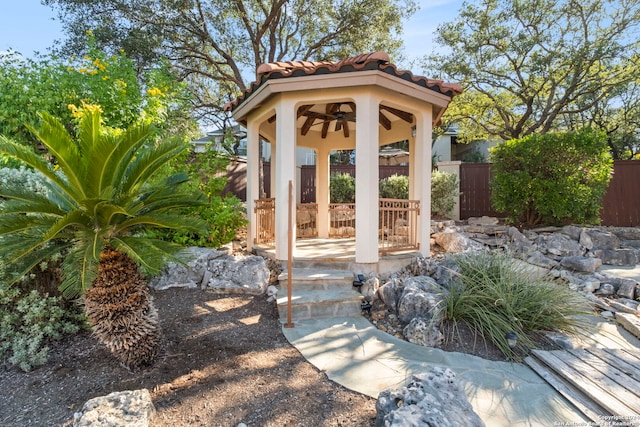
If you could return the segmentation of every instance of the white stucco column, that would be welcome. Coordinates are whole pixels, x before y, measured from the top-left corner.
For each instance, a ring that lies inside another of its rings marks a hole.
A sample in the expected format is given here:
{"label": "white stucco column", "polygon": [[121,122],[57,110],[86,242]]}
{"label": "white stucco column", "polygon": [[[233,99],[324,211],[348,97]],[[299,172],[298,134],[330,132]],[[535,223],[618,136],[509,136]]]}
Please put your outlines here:
{"label": "white stucco column", "polygon": [[415,154],[414,158],[415,162],[415,195],[420,201],[420,210],[418,235],[421,255],[428,257],[430,253],[430,234],[431,212],[430,208],[431,200],[431,171],[432,167],[431,163],[432,113],[432,107],[429,105],[422,110],[420,114],[416,114],[416,125]]}
{"label": "white stucco column", "polygon": [[290,180],[294,186],[292,202],[293,230],[293,247],[291,251],[295,252],[295,240],[296,222],[295,218],[296,168],[295,148],[296,144],[296,127],[295,100],[283,99],[276,107],[276,144],[275,157],[272,153],[272,159],[276,159],[272,164],[272,176],[276,175],[273,184],[272,191],[275,196],[275,205],[276,223],[275,228],[276,260],[286,260],[288,255],[288,226],[289,184]]}
{"label": "white stucco column", "polygon": [[276,167],[276,155],[278,146],[277,141],[273,141],[270,145],[271,152],[270,163],[270,180],[269,182],[271,191],[270,193],[270,197],[275,197],[276,179],[276,175],[275,171]]}
{"label": "white stucco column", "polygon": [[260,165],[258,160],[259,158],[259,146],[260,142],[259,133],[259,123],[255,120],[249,120],[247,123],[247,174],[246,201],[247,217],[249,222],[248,226],[247,241],[247,249],[251,250],[253,246],[256,235],[256,231],[257,223],[255,211],[255,200],[259,198],[259,173],[258,169]]}
{"label": "white stucco column", "polygon": [[330,172],[329,157],[329,149],[322,147],[316,151],[316,201],[318,209],[316,224],[319,238],[329,238],[329,204],[330,200],[329,189]]}
{"label": "white stucco column", "polygon": [[380,100],[370,93],[359,96],[355,99],[356,105],[356,178],[355,182],[356,190],[356,250],[355,259],[356,263],[377,263],[379,259],[378,248],[379,189],[378,184],[379,177],[378,156],[379,127],[378,122]]}

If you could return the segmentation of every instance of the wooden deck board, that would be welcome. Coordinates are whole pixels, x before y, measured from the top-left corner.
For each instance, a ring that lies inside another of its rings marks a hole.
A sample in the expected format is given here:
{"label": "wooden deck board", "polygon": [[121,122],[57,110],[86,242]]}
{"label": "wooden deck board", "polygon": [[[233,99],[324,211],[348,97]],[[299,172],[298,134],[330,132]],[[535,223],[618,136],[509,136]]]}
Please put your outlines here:
{"label": "wooden deck board", "polygon": [[603,416],[610,416],[611,414],[602,408],[595,402],[587,397],[568,381],[560,376],[556,375],[545,364],[540,362],[535,358],[530,356],[525,359],[526,364],[530,367],[548,383],[555,389],[568,401],[590,420],[597,423],[601,421]]}
{"label": "wooden deck board", "polygon": [[640,410],[635,410],[636,402],[632,402],[631,407],[627,406],[626,401],[628,399],[635,400],[635,395],[597,371],[568,352],[562,350],[546,351],[533,350],[535,357],[542,361],[556,373],[572,384],[589,398],[597,403],[613,415],[629,415],[640,413]]}
{"label": "wooden deck board", "polygon": [[634,409],[640,413],[640,382],[625,373],[625,371],[618,368],[619,364],[625,363],[621,361],[617,362],[614,358],[614,364],[602,359],[596,355],[585,350],[569,350],[568,352],[581,361],[585,363],[587,367],[595,368],[596,370],[622,387],[633,396],[626,396],[632,399],[628,406],[634,405]]}
{"label": "wooden deck board", "polygon": [[616,366],[627,375],[633,378],[637,381],[640,381],[640,365],[632,362],[634,361],[629,362],[618,356],[616,356],[616,352],[611,350],[592,348],[584,349],[610,364]]}

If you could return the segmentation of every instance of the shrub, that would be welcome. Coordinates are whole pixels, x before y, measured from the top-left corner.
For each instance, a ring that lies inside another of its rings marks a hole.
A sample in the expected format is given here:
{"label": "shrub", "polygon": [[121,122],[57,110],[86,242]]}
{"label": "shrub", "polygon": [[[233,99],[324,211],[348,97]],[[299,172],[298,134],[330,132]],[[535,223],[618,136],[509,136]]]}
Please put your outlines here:
{"label": "shrub", "polygon": [[407,176],[395,174],[379,181],[379,194],[380,198],[407,199],[409,198],[409,180]]}
{"label": "shrub", "polygon": [[65,335],[77,333],[85,325],[84,318],[79,308],[63,301],[59,297],[41,296],[35,289],[27,293],[15,287],[9,288],[0,285],[0,360],[19,367],[25,371],[30,371],[33,367],[41,365],[47,361],[49,353],[49,344],[53,341],[61,339]]}
{"label": "shrub", "polygon": [[516,354],[510,348],[506,339],[507,332],[515,332],[518,337],[518,348],[525,351],[535,347],[534,337],[541,331],[558,331],[571,334],[579,333],[585,326],[580,320],[580,315],[592,313],[587,300],[577,293],[562,285],[546,281],[538,276],[529,266],[500,253],[470,253],[451,257],[459,271],[455,279],[444,296],[445,303],[444,308],[446,318],[455,321],[465,321],[482,339],[489,339],[510,359],[516,358]]}
{"label": "shrub", "polygon": [[608,150],[606,134],[585,128],[578,132],[541,134],[508,141],[491,149],[492,171],[492,203],[495,209],[506,214],[513,221],[519,221],[528,224],[598,223],[601,201],[606,191],[612,171],[612,160]]}
{"label": "shrub", "polygon": [[241,201],[235,196],[213,196],[210,200],[210,204],[206,206],[195,209],[193,213],[210,224],[208,235],[204,235],[175,231],[165,231],[165,238],[179,244],[186,246],[193,246],[218,248],[234,239],[239,229],[246,224],[245,214],[243,214],[244,208]]}
{"label": "shrub", "polygon": [[166,174],[173,173],[176,169],[188,173],[190,179],[188,185],[192,189],[202,191],[206,196],[209,202],[206,206],[197,206],[183,211],[187,214],[197,216],[209,224],[207,235],[199,235],[188,232],[172,230],[159,230],[147,231],[146,236],[159,238],[186,246],[194,246],[218,248],[234,239],[239,231],[247,222],[242,201],[232,194],[221,195],[227,182],[226,169],[232,158],[225,154],[214,150],[208,145],[203,153],[188,153],[174,161]]}
{"label": "shrub", "polygon": [[455,174],[445,172],[433,171],[431,177],[431,211],[433,216],[442,217],[448,217],[455,206],[458,195],[458,180]]}
{"label": "shrub", "polygon": [[330,176],[330,203],[355,203],[355,178],[349,174],[345,173],[335,173]]}

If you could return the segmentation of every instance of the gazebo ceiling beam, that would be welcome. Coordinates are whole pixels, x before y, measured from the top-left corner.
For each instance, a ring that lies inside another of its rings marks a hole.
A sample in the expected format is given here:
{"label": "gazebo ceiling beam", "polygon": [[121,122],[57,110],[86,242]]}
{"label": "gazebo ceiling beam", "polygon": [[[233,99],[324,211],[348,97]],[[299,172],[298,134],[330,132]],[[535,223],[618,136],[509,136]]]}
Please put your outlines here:
{"label": "gazebo ceiling beam", "polygon": [[413,114],[391,107],[384,105],[380,105],[380,110],[385,110],[395,115],[401,119],[409,123],[413,123]]}
{"label": "gazebo ceiling beam", "polygon": [[387,130],[391,130],[391,121],[381,112],[383,111],[379,111],[379,123]]}

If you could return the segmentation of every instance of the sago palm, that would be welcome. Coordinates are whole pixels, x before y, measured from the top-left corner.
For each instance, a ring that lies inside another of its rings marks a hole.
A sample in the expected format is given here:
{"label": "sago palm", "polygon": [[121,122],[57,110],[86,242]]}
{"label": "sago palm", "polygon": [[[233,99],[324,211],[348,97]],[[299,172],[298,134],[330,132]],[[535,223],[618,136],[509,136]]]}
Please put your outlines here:
{"label": "sago palm", "polygon": [[100,108],[88,106],[78,125],[77,138],[73,138],[58,120],[46,114],[42,114],[42,126],[29,129],[44,146],[51,158],[46,158],[33,152],[30,148],[0,137],[0,154],[16,159],[37,171],[44,177],[46,194],[35,194],[15,185],[0,188],[0,258],[15,282],[53,254],[62,252],[64,256],[60,289],[65,296],[73,298],[84,295],[85,309],[96,335],[122,363],[130,367],[142,366],[152,362],[160,346],[161,337],[155,309],[139,266],[147,272],[157,272],[166,262],[178,255],[180,247],[166,242],[148,238],[141,232],[150,228],[172,228],[201,233],[207,225],[197,218],[177,214],[181,208],[203,203],[203,195],[184,192],[181,186],[188,178],[182,174],[176,174],[155,185],[149,185],[149,179],[187,146],[183,143],[173,142],[153,143],[149,127],[142,125],[133,126],[122,133],[106,132],[102,126]]}

